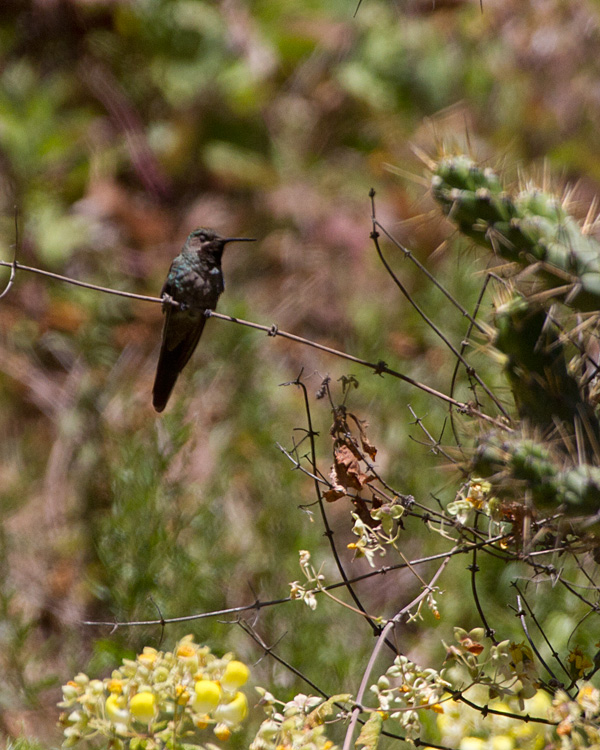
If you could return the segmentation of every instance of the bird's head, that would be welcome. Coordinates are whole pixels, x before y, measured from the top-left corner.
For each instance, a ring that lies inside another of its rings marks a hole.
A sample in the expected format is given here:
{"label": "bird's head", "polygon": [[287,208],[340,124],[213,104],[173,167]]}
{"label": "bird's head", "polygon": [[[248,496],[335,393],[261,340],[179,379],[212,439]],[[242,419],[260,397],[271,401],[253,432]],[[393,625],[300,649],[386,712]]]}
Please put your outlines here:
{"label": "bird's head", "polygon": [[201,227],[193,231],[189,236],[186,245],[200,253],[209,253],[214,255],[220,257],[226,244],[232,242],[246,242],[255,241],[255,238],[230,238],[221,236],[213,229]]}

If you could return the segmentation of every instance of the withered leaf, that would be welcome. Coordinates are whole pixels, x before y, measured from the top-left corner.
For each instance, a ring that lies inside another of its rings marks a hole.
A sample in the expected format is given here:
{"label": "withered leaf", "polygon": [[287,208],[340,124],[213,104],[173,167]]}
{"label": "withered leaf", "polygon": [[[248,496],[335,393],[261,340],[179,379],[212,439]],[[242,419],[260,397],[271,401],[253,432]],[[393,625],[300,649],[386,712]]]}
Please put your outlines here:
{"label": "withered leaf", "polygon": [[364,452],[368,454],[372,461],[375,459],[377,452],[377,448],[369,442],[365,435],[361,435],[361,441]]}
{"label": "withered leaf", "polygon": [[342,497],[346,496],[346,492],[335,487],[327,490],[323,493],[323,497],[326,502],[334,502]]}
{"label": "withered leaf", "polygon": [[339,484],[345,488],[362,489],[368,478],[361,470],[359,460],[347,445],[341,445],[334,451],[334,466]]}

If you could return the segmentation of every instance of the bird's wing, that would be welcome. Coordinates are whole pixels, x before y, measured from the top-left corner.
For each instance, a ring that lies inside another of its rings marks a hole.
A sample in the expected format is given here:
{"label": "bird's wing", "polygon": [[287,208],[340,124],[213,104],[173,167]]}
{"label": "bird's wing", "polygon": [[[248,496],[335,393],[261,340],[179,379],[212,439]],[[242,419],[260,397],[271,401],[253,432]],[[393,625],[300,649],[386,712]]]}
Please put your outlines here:
{"label": "bird's wing", "polygon": [[192,318],[181,318],[185,314],[172,308],[166,312],[166,314],[161,347],[153,390],[153,404],[157,411],[162,411],[166,405],[179,374],[189,360],[197,345],[203,330],[206,320],[202,311],[195,311]]}

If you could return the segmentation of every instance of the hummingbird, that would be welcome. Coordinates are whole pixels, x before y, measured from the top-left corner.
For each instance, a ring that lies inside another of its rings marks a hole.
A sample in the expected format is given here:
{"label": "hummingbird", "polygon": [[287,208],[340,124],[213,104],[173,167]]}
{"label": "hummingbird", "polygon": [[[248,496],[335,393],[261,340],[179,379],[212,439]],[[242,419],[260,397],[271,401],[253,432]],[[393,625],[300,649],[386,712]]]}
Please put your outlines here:
{"label": "hummingbird", "polygon": [[[221,264],[222,254],[227,243],[256,241],[252,238],[224,238],[212,229],[198,228],[189,235],[181,251],[172,262],[167,278],[161,292],[165,317],[161,347],[153,389],[153,406],[157,412],[163,411],[179,375],[195,350],[206,322],[205,310],[215,310],[219,298],[224,290],[224,282]],[[178,307],[171,303],[178,303]]]}

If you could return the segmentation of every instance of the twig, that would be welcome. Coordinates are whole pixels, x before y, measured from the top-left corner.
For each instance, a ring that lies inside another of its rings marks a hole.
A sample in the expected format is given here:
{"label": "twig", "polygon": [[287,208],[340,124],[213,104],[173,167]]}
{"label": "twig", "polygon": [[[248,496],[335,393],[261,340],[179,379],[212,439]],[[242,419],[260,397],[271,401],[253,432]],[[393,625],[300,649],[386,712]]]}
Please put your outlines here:
{"label": "twig", "polygon": [[[524,603],[532,620],[538,629],[550,650],[552,656],[558,663],[566,675],[570,678],[569,671],[563,663],[559,655],[546,635],[539,622],[534,612],[525,597],[523,596]],[[514,585],[518,593],[521,594],[518,584],[514,581]]]}
{"label": "twig", "polygon": [[320,486],[317,476],[318,471],[316,455],[315,436],[313,428],[307,389],[301,378],[302,372],[297,379],[287,385],[296,385],[301,388],[303,395],[308,427],[308,435],[310,443],[310,461],[313,471],[315,491],[317,497],[323,523],[325,530],[325,535],[328,539],[330,546],[336,565],[341,576],[351,597],[362,614],[371,627],[375,634],[379,634],[381,630],[380,626],[376,624],[373,618],[368,614],[351,585],[340,558],[334,540],[334,534],[330,526],[325,509]]}
{"label": "twig", "polygon": [[[389,236],[376,219],[374,200],[375,193],[372,189],[370,193],[372,204],[372,217],[373,229],[371,236],[378,255],[393,281],[408,301],[425,322],[446,345],[458,360],[463,364],[469,377],[473,377],[504,416],[509,420],[509,414],[498,399],[474,369],[438,327],[425,313],[414,300],[386,260],[378,240],[380,235],[377,230],[378,226]],[[460,307],[461,311],[472,320],[464,308]],[[448,299],[452,299],[450,294]]]}
{"label": "twig", "polygon": [[[170,624],[190,621],[212,617],[220,617],[254,610],[258,611],[265,608],[295,601],[299,601],[288,596],[276,599],[262,601],[256,600],[251,604],[203,613],[173,618],[164,618],[152,620],[136,621],[82,621],[81,625],[111,627],[115,629],[122,627],[147,626]],[[427,556],[410,561],[410,566],[417,566],[448,557],[449,558],[459,554],[467,554],[472,547],[457,546],[448,551]],[[385,575],[391,572],[409,567],[409,563],[399,563],[384,567],[347,579],[352,584],[380,575]],[[322,587],[328,591],[347,586],[344,580]],[[320,590],[316,589],[315,594],[324,593]],[[475,546],[481,547],[484,543],[479,543]]]}
{"label": "twig", "polygon": [[520,714],[491,708],[487,705],[481,706],[466,698],[464,696],[462,691],[455,691],[452,696],[455,701],[459,701],[478,711],[484,718],[489,714],[501,716],[522,721],[526,723],[539,723],[551,726],[555,726],[559,723],[545,718],[532,716],[528,714]]}
{"label": "twig", "polygon": [[[305,675],[295,668],[288,662],[275,653],[274,647],[269,647],[248,623],[242,620],[239,620],[235,622],[262,648],[266,655],[270,656],[305,682],[316,692],[320,694],[323,698],[328,699],[330,696]],[[407,740],[403,736],[383,730],[380,735],[403,741]],[[427,741],[427,746],[436,750],[454,750],[448,746],[435,744]],[[346,707],[339,703],[334,704],[343,711],[347,711]],[[362,706],[353,701],[354,706],[360,711],[364,710]],[[358,722],[364,725],[365,721],[359,718]],[[415,741],[415,746],[419,747],[421,743]]]}
{"label": "twig", "polygon": [[431,452],[441,454],[453,464],[458,464],[457,460],[454,458],[442,448],[439,440],[435,440],[424,424],[422,418],[418,417],[416,413],[410,404],[408,404],[408,408],[414,419],[414,423],[422,430],[429,440]]}
{"label": "twig", "polygon": [[470,404],[459,401],[441,392],[388,367],[384,360],[374,363],[290,333],[281,330],[275,325],[267,326],[248,321],[235,317],[208,310],[204,312],[207,317],[213,317],[266,332],[270,336],[279,336],[311,347],[371,369],[377,374],[387,374],[403,381],[435,397],[448,403],[457,408],[459,412],[477,417],[507,432],[512,432],[511,428],[502,420],[490,416],[478,410]]}
{"label": "twig", "polygon": [[18,212],[15,206],[15,242],[13,260],[11,264],[10,263],[11,271],[7,285],[0,295],[1,300],[10,290],[13,284],[16,275],[17,261],[17,255],[19,247],[18,222]]}
{"label": "twig", "polygon": [[[362,704],[363,698],[367,688],[374,665],[379,655],[384,642],[386,641],[389,633],[405,614],[430,593],[437,580],[449,562],[450,558],[448,555],[442,562],[429,584],[425,587],[418,596],[394,615],[392,619],[388,620],[381,632],[370,657],[362,679],[356,699],[357,704]],[[360,712],[360,708],[354,708],[346,734],[343,746],[343,750],[350,750],[351,745],[358,718]]]}
{"label": "twig", "polygon": [[[472,328],[475,322],[482,302],[490,280],[495,277],[493,273],[488,273],[480,290],[475,306],[474,312],[470,319],[470,323],[467,330],[460,349],[461,355],[464,354],[472,332]],[[455,365],[451,381],[450,390],[451,395],[453,395],[460,364],[460,360],[456,359]],[[454,414],[451,415],[452,425],[452,430],[458,447],[460,448],[461,444],[454,418]],[[483,331],[480,325],[478,330]]]}
{"label": "twig", "polygon": [[547,663],[546,663],[530,635],[525,618],[525,611],[522,605],[522,598],[517,585],[514,581],[513,585],[519,593],[517,593],[517,608],[516,615],[519,619],[526,638],[531,648],[537,657],[539,661],[553,680],[558,684],[560,683],[556,676]]}
{"label": "twig", "polygon": [[[492,417],[475,408],[470,404],[461,402],[449,396],[388,367],[386,363],[382,361],[374,363],[368,361],[279,329],[276,325],[266,326],[206,309],[205,315],[254,329],[261,330],[274,337],[278,336],[325,352],[368,368],[374,370],[376,374],[388,374],[454,406],[462,413],[477,417],[505,431],[512,431],[503,421]],[[178,308],[178,303],[167,297],[156,297],[127,292],[76,280],[69,277],[14,262],[0,261],[0,266],[12,268],[38,274],[67,283],[100,292],[137,300],[163,304],[170,304]]]}
{"label": "twig", "polygon": [[269,647],[250,624],[239,618],[236,622],[242,629],[248,635],[259,645],[264,652],[287,669],[309,685],[312,689],[327,700],[330,696],[315,683],[291,664],[274,652],[273,647]]}
{"label": "twig", "polygon": [[[471,585],[473,597],[476,607],[485,629],[485,633],[486,637],[489,637],[494,645],[498,645],[494,630],[490,627],[480,602],[477,590],[476,578],[476,574],[479,570],[479,566],[477,564],[477,548],[474,548],[472,553],[473,557],[471,565],[468,566],[468,569],[471,573]],[[475,519],[475,524],[477,524],[478,516]]]}
{"label": "twig", "polygon": [[0,266],[8,267],[49,277],[66,283],[100,292],[133,299],[163,304],[166,302],[174,306],[179,307],[178,303],[172,300],[166,300],[161,298],[122,291],[85,282],[51,272],[17,263],[16,260],[11,263],[4,261],[0,261]]}
{"label": "twig", "polygon": [[481,333],[485,333],[485,328],[481,324],[477,322],[475,316],[472,316],[460,303],[429,271],[413,254],[413,253],[400,243],[379,221],[374,218],[374,226],[379,229],[394,245],[404,253],[405,257],[409,259],[447,298],[461,313],[465,317],[469,320],[470,324],[478,329]]}

